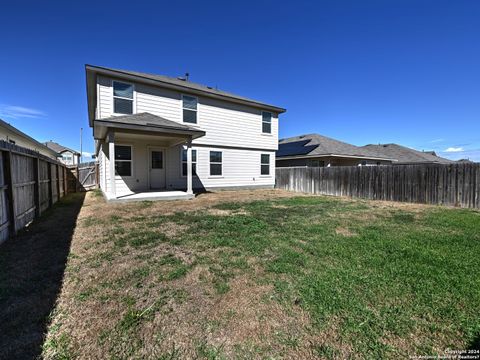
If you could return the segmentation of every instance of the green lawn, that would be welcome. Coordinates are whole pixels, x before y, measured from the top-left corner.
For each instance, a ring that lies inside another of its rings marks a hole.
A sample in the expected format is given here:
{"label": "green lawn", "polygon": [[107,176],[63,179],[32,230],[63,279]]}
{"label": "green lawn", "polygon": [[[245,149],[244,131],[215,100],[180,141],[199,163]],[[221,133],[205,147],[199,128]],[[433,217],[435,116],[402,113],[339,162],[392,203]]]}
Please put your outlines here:
{"label": "green lawn", "polygon": [[63,290],[52,320],[42,354],[48,358],[102,357],[171,359],[178,358],[396,358],[411,355],[443,354],[446,349],[467,349],[477,347],[480,334],[480,212],[438,207],[395,205],[377,202],[353,201],[328,197],[292,197],[242,202],[217,202],[186,211],[164,203],[144,203],[113,206],[94,196],[88,196],[78,220],[66,271]]}

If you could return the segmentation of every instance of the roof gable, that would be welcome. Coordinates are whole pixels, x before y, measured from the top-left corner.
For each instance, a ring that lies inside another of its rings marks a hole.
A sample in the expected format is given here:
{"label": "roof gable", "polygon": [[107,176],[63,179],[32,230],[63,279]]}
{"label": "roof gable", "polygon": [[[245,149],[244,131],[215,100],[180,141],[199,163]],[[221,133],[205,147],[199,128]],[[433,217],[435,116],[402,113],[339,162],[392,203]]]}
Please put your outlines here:
{"label": "roof gable", "polygon": [[60,153],[68,151],[72,152],[73,154],[80,155],[80,153],[76,151],[57,143],[50,140],[50,141],[45,142],[45,146],[46,146],[51,149],[58,153]]}

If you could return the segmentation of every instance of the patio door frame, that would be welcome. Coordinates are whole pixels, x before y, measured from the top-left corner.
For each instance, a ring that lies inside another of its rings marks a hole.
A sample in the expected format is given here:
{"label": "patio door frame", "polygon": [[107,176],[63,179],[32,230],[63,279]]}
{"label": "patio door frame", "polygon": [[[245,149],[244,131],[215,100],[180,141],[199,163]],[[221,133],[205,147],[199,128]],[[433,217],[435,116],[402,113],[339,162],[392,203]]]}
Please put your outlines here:
{"label": "patio door frame", "polygon": [[[148,179],[148,186],[149,190],[163,190],[167,188],[166,178],[167,170],[166,149],[165,147],[157,146],[149,146],[147,147],[148,157],[147,165]],[[162,151],[163,170],[164,172],[164,180],[165,186],[162,188],[152,188],[151,185],[151,165],[152,159],[151,155],[152,151]]]}

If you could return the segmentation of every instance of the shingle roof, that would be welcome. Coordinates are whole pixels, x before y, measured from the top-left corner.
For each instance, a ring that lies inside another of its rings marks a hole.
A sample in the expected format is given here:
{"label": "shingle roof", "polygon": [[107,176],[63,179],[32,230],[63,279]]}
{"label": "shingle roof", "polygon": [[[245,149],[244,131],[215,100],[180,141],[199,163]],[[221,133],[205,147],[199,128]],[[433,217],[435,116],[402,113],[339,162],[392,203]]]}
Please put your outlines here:
{"label": "shingle roof", "polygon": [[45,142],[45,146],[46,146],[51,149],[58,153],[63,153],[61,152],[69,151],[75,154],[81,155],[80,154],[80,153],[76,151],[64,146],[50,140],[50,141]]}
{"label": "shingle roof", "polygon": [[453,163],[452,160],[447,159],[434,155],[430,151],[426,152],[419,151],[406,147],[393,143],[389,144],[379,144],[377,145],[371,144],[361,147],[379,156],[386,156],[394,158],[398,160],[397,164],[429,163],[437,163],[444,164]]}
{"label": "shingle roof", "polygon": [[98,121],[125,124],[164,128],[180,130],[196,131],[202,131],[198,129],[198,128],[175,122],[153,114],[145,112],[131,115],[119,116],[114,116],[106,118],[99,119],[95,121]]}
{"label": "shingle roof", "polygon": [[[279,149],[277,153],[277,157],[307,156],[311,157],[318,156],[326,156],[330,155],[358,157],[370,159],[392,159],[388,156],[378,155],[366,149],[327,137],[317,134],[307,134],[279,140]],[[304,151],[306,147],[309,151]]]}

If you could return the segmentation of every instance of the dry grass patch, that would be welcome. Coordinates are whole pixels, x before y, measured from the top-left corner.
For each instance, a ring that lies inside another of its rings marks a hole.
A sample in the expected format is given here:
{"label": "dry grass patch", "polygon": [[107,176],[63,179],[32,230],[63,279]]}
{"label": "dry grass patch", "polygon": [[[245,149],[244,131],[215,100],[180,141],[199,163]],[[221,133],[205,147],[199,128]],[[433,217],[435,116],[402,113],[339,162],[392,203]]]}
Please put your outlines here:
{"label": "dry grass patch", "polygon": [[354,232],[347,228],[342,227],[338,227],[335,229],[335,233],[338,235],[341,235],[347,237],[357,236],[358,234]]}
{"label": "dry grass patch", "polygon": [[44,347],[43,356],[47,358],[208,358],[276,358],[297,359],[366,357],[383,358],[404,356],[416,350],[423,354],[431,354],[448,345],[467,346],[476,329],[477,279],[473,274],[473,254],[479,240],[475,216],[466,211],[442,210],[430,207],[423,210],[328,197],[313,197],[273,190],[204,193],[192,201],[109,204],[89,194],[77,221],[62,289]]}
{"label": "dry grass patch", "polygon": [[214,208],[209,208],[206,213],[211,215],[218,216],[225,216],[244,215],[248,215],[248,212],[243,209],[237,210],[220,209]]}

